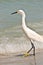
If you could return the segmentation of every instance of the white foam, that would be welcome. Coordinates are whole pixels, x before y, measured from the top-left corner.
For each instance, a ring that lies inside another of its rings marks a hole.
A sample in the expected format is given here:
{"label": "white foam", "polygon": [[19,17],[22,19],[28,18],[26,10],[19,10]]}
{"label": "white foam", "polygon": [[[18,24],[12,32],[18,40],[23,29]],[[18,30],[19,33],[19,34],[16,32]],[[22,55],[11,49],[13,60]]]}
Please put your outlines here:
{"label": "white foam", "polygon": [[[0,40],[0,54],[5,54],[5,53],[9,54],[10,53],[14,53],[24,51],[28,51],[31,47],[30,41],[23,37],[19,38],[15,38],[12,40],[7,37],[2,37],[1,39],[0,37],[1,42]],[[43,43],[37,42],[35,40],[34,44],[36,49],[40,49],[38,48],[42,49],[43,47]]]}

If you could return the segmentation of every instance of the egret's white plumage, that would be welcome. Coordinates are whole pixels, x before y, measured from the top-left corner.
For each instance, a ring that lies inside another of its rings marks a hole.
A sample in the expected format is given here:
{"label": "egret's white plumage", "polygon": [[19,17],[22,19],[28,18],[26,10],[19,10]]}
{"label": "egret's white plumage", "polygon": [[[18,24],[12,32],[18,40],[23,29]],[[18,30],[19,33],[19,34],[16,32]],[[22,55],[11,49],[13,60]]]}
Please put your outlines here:
{"label": "egret's white plumage", "polygon": [[42,36],[38,34],[34,31],[27,27],[25,21],[25,12],[22,10],[18,10],[17,12],[11,13],[13,14],[18,13],[22,15],[22,27],[24,31],[30,40],[35,40],[36,41],[43,42],[43,37]]}
{"label": "egret's white plumage", "polygon": [[11,13],[13,14],[18,13],[22,15],[22,27],[25,33],[28,37],[30,40],[32,47],[26,54],[26,56],[27,56],[29,52],[33,49],[33,55],[35,55],[35,47],[33,43],[33,40],[41,42],[43,42],[43,37],[42,36],[38,34],[34,31],[27,27],[25,21],[25,12],[22,10],[18,10],[18,11]]}
{"label": "egret's white plumage", "polygon": [[18,10],[17,12],[21,14],[22,16],[22,27],[24,31],[29,38],[29,39],[34,40],[41,42],[43,42],[43,37],[42,36],[38,34],[34,31],[27,27],[25,23],[25,14],[23,10]]}

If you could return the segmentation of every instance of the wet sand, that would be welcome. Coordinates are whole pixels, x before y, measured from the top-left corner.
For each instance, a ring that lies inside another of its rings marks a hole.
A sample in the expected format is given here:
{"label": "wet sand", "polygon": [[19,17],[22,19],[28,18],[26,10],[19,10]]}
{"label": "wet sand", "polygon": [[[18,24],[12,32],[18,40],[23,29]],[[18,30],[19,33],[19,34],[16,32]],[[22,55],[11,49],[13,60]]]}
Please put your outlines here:
{"label": "wet sand", "polygon": [[7,55],[3,56],[5,55],[0,55],[0,65],[43,65],[43,50],[39,50],[39,52],[37,52],[35,56],[31,55],[30,55],[26,57],[21,55],[23,54],[19,54],[13,55],[15,54],[11,55]]}

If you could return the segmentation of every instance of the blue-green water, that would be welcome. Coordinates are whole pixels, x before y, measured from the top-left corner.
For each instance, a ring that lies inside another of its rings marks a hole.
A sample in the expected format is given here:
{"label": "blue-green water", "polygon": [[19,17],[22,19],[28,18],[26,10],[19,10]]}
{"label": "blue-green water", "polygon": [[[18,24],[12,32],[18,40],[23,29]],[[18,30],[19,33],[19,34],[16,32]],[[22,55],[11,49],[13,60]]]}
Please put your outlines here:
{"label": "blue-green water", "polygon": [[[11,13],[20,9],[24,10],[26,14],[26,23],[28,27],[39,33],[40,34],[43,35],[43,0],[0,0],[0,43],[2,43],[2,45],[0,47],[2,50],[1,52],[3,52],[3,49],[2,48],[4,48],[4,52],[5,52],[5,48],[8,48],[6,49],[8,51],[8,49],[11,51],[11,49],[12,49],[12,53],[14,51],[14,47],[16,47],[16,46],[12,45],[13,43],[22,43],[23,42],[24,44],[25,40],[23,41],[24,38],[23,38],[25,36],[22,30],[21,17],[19,14],[16,14],[16,15],[11,15]],[[9,43],[10,44],[11,43],[10,48],[9,48],[9,45],[5,45],[5,46],[3,46],[3,43]],[[15,39],[14,38],[18,38],[18,40],[20,39],[20,42],[19,42],[16,40],[17,42],[15,42]],[[21,39],[22,37],[23,39]],[[13,47],[13,49],[11,47]],[[27,46],[28,46],[28,43]],[[4,47],[7,46],[7,47]],[[26,41],[27,42],[27,41]],[[14,47],[13,46],[14,46]],[[19,46],[18,46],[19,47]],[[27,48],[27,47],[26,48]],[[17,51],[17,50],[16,51]]]}
{"label": "blue-green water", "polygon": [[[35,31],[37,31],[38,33],[43,34],[43,0],[0,0],[0,31],[2,31],[2,32],[5,31],[5,29],[8,30],[8,27],[9,29],[12,29],[12,27],[16,27],[17,26],[18,27],[18,26],[21,26],[21,18],[19,14],[11,16],[11,13],[18,10],[18,9],[23,9],[25,12],[26,13],[26,22],[27,24],[30,28],[33,28]],[[39,30],[39,29],[41,29]],[[36,27],[36,28],[35,27]],[[34,29],[35,28],[35,29]],[[37,28],[37,29],[36,29]],[[38,30],[39,30],[39,31]],[[40,30],[41,30],[41,31]]]}

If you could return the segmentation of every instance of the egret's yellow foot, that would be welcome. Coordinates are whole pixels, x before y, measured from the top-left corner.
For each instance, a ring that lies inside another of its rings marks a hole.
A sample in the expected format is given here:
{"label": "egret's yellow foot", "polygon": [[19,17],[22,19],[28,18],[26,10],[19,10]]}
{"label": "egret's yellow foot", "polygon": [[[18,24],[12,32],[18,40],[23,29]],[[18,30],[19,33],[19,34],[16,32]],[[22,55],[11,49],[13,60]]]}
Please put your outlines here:
{"label": "egret's yellow foot", "polygon": [[25,53],[24,55],[25,57],[30,55],[28,54],[30,53]]}

